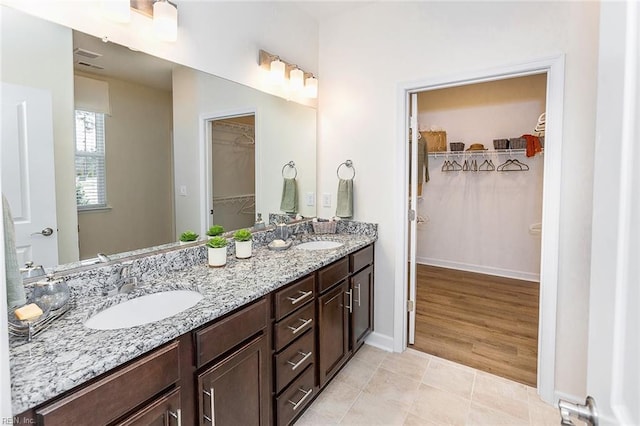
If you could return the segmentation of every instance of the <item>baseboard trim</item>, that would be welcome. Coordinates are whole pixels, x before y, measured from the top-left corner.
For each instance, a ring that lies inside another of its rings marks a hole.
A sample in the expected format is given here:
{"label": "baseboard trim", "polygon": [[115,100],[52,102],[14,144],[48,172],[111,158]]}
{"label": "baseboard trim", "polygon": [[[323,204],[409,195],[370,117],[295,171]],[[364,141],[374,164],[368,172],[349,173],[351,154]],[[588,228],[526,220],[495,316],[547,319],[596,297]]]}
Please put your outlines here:
{"label": "baseboard trim", "polygon": [[491,275],[528,281],[540,282],[540,274],[505,269],[479,265],[470,264],[445,260],[423,257],[417,257],[415,261],[419,264],[441,267]]}
{"label": "baseboard trim", "polygon": [[371,332],[367,338],[366,337],[365,343],[374,347],[384,350],[388,352],[393,352],[394,345],[394,341],[392,337],[375,332]]}

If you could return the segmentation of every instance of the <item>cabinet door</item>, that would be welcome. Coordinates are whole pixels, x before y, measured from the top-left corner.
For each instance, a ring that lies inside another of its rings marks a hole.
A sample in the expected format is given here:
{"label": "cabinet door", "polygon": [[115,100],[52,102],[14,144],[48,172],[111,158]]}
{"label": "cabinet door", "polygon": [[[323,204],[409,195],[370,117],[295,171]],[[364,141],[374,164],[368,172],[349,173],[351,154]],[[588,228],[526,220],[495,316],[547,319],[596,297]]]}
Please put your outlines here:
{"label": "cabinet door", "polygon": [[354,352],[363,344],[366,337],[373,328],[373,268],[370,266],[354,275],[351,279],[352,304],[353,302],[351,325],[351,348]]}
{"label": "cabinet door", "polygon": [[220,426],[231,425],[270,425],[270,380],[269,358],[270,354],[267,338],[263,335],[251,341],[198,376],[199,405],[199,424]]}
{"label": "cabinet door", "polygon": [[319,338],[318,342],[319,364],[319,376],[320,386],[323,386],[337,371],[347,359],[349,355],[349,323],[348,298],[349,284],[346,279],[342,283],[318,298],[318,332]]}
{"label": "cabinet door", "polygon": [[115,424],[118,426],[174,426],[182,424],[182,415],[180,407],[180,389],[178,388],[171,392],[155,400],[151,403],[129,416],[124,420]]}

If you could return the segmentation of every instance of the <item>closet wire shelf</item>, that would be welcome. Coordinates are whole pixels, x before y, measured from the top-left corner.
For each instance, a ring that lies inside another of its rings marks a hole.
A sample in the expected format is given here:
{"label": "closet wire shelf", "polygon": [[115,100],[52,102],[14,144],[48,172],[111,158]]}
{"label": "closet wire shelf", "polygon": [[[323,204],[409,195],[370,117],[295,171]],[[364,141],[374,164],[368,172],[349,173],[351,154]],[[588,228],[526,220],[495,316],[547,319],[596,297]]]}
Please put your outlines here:
{"label": "closet wire shelf", "polygon": [[[438,158],[454,156],[457,157],[475,157],[480,156],[503,155],[526,155],[526,149],[505,149],[503,150],[489,150],[459,151],[444,151],[428,152],[428,156],[431,158]],[[544,150],[538,153],[539,154],[543,154]]]}

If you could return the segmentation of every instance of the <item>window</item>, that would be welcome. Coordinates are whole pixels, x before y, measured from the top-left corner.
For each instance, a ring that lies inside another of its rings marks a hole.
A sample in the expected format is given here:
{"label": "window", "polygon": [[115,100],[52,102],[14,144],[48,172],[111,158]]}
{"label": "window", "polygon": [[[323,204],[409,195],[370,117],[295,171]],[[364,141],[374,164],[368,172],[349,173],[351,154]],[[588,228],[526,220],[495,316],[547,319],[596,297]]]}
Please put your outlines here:
{"label": "window", "polygon": [[105,142],[104,121],[104,114],[79,110],[75,110],[75,143],[76,197],[78,210],[101,208],[107,207],[106,198]]}

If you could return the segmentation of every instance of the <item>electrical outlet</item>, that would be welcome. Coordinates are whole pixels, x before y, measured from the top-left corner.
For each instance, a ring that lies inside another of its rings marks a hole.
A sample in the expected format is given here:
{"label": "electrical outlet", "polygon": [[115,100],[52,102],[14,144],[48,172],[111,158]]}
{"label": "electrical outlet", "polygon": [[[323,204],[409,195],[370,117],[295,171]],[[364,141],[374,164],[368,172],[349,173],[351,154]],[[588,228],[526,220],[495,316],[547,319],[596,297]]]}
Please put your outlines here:
{"label": "electrical outlet", "polygon": [[322,201],[323,207],[331,207],[331,194],[329,193],[323,193],[322,197]]}
{"label": "electrical outlet", "polygon": [[187,196],[187,186],[185,185],[181,185],[179,188],[179,192],[180,196]]}
{"label": "electrical outlet", "polygon": [[306,195],[306,205],[309,206],[314,206],[315,204],[315,193],[313,192],[307,192]]}

